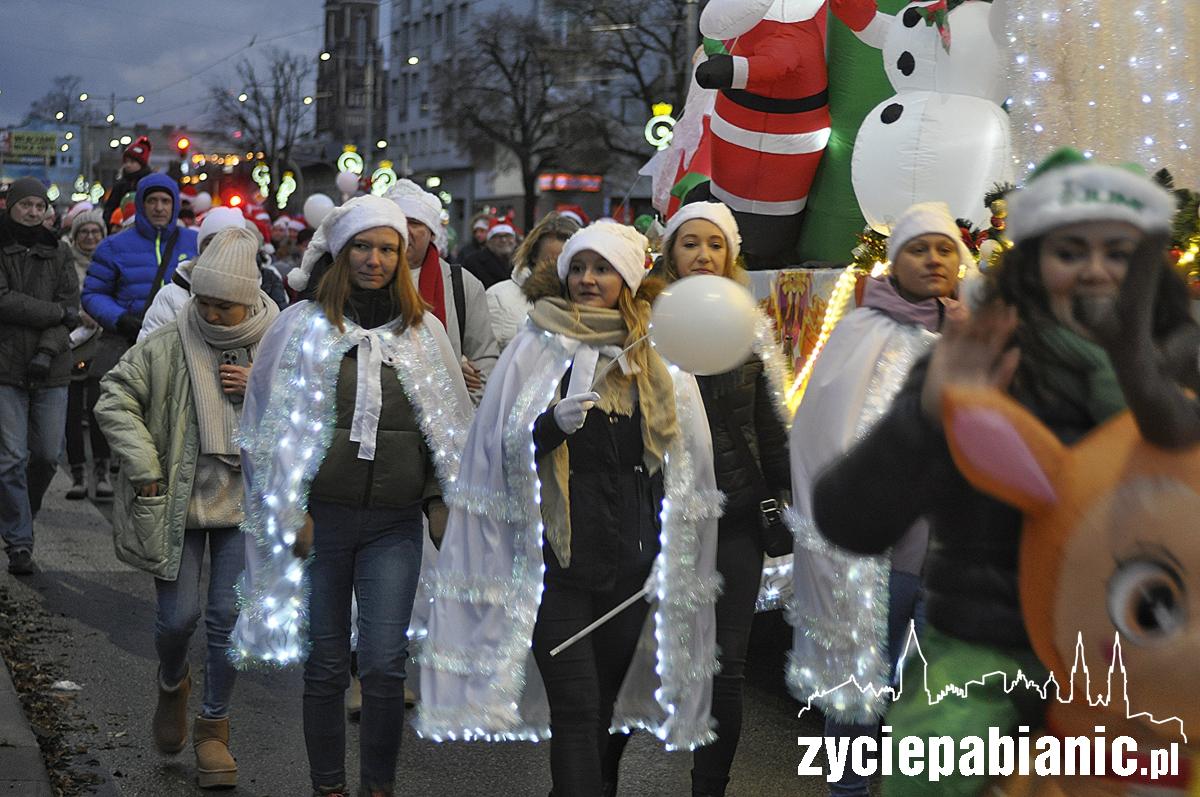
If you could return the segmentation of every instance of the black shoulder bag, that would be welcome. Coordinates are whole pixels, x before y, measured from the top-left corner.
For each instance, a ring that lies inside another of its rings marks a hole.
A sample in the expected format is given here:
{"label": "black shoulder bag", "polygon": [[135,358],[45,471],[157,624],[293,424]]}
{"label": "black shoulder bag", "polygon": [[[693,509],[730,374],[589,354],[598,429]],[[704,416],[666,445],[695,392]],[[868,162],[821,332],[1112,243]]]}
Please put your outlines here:
{"label": "black shoulder bag", "polygon": [[769,556],[777,557],[793,553],[793,537],[783,518],[783,514],[779,501],[771,494],[764,475],[758,462],[750,448],[741,425],[736,423],[732,409],[729,404],[729,392],[715,398],[722,419],[747,467],[757,478],[759,485],[758,494],[762,496],[758,504],[758,537],[761,549]]}

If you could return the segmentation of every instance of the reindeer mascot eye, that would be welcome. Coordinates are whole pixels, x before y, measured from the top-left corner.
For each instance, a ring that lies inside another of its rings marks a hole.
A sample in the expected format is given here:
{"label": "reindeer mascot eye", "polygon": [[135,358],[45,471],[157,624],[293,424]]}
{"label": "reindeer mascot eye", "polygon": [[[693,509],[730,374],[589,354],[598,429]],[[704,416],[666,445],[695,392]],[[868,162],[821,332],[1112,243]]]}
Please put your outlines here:
{"label": "reindeer mascot eye", "polygon": [[1121,564],[1110,579],[1108,586],[1108,610],[1114,625],[1121,634],[1135,644],[1150,644],[1177,633],[1185,628],[1187,619],[1186,599],[1181,578],[1176,569],[1169,564],[1145,560],[1134,560]]}

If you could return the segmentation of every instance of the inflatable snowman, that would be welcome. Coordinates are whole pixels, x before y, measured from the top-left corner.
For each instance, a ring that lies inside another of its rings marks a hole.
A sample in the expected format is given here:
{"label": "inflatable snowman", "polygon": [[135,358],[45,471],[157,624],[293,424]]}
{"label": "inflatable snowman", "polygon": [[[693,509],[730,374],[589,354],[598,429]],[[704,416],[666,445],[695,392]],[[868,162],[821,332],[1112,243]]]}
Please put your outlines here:
{"label": "inflatable snowman", "polygon": [[1000,39],[1003,33],[1002,4],[968,0],[946,15],[948,46],[943,41],[942,30],[925,21],[941,2],[913,2],[894,16],[878,12],[868,26],[856,34],[863,42],[882,51],[885,70],[896,94],[877,105],[866,117],[858,132],[852,159],[852,183],[859,206],[871,227],[886,234],[894,221],[914,202],[945,201],[956,218],[970,219],[976,226],[987,228],[991,214],[982,199],[994,184],[1013,181],[1013,166],[1008,116],[1000,106],[1006,97]]}

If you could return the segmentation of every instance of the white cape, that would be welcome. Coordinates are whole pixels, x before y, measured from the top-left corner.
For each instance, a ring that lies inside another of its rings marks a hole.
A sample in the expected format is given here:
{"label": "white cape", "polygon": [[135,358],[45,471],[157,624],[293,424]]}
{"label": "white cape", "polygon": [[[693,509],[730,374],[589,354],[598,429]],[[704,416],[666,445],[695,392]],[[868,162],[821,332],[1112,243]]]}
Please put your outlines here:
{"label": "white cape", "polygon": [[[788,685],[799,701],[816,704],[836,719],[847,722],[872,722],[886,709],[886,702],[879,692],[891,684],[887,643],[890,555],[858,556],[831,545],[823,537],[812,518],[812,490],[820,471],[862,438],[887,410],[915,362],[938,337],[918,325],[902,324],[871,308],[858,308],[840,322],[821,353],[793,422],[790,447],[794,505],[787,516],[796,537],[789,618],[795,630],[787,675]],[[872,485],[863,484],[864,500],[868,499]],[[844,686],[852,678],[859,684]]]}
{"label": "white cape", "polygon": [[345,334],[329,323],[316,303],[300,302],[281,313],[262,340],[249,380],[241,419],[241,432],[247,565],[238,587],[242,610],[233,633],[232,657],[238,665],[260,662],[282,665],[296,662],[306,656],[307,604],[303,576],[307,563],[292,556],[291,547],[307,513],[308,491],[332,438],[336,416],[336,384],[342,357],[367,333],[379,344],[383,361],[393,369],[413,407],[445,493],[452,492],[471,415],[471,403],[451,343],[437,318],[427,312],[422,323],[397,335],[386,328],[365,331],[347,319]]}
{"label": "white cape", "polygon": [[[417,733],[433,739],[539,740],[550,737],[547,698],[530,645],[543,585],[542,522],[532,434],[533,421],[548,407],[581,343],[543,330],[529,321],[503,352],[468,435],[458,485],[451,499],[450,521],[432,581],[433,605],[426,639],[418,659],[423,669]],[[662,514],[662,550],[650,575],[656,598],[614,709],[613,727],[650,729],[671,748],[694,748],[715,739],[710,714],[712,676],[716,670],[714,601],[720,587],[715,568],[716,536],[722,498],[715,485],[710,435],[700,394],[692,376],[672,368],[681,434],[668,450],[664,466],[665,496]]]}

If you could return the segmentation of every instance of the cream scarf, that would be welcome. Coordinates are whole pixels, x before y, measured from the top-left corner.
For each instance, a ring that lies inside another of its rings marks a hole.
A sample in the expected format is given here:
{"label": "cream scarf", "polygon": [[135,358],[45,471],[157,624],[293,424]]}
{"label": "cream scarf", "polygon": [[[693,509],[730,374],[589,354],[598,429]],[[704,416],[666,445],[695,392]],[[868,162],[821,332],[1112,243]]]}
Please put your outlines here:
{"label": "cream scarf", "polygon": [[232,327],[214,326],[203,319],[192,298],[181,309],[178,322],[199,428],[200,454],[219,456],[228,464],[236,466],[240,450],[235,438],[238,433],[241,404],[231,402],[221,388],[219,371],[221,352],[232,349],[248,347],[252,360],[262,337],[279,312],[277,304],[260,290],[258,303],[250,308],[248,316],[242,323]]}
{"label": "cream scarf", "polygon": [[[627,416],[632,416],[635,399],[640,409],[645,466],[650,474],[660,471],[667,446],[679,435],[673,382],[664,361],[645,343],[645,356],[626,355],[639,364],[609,369],[595,389],[600,397],[596,405],[601,411]],[[599,351],[596,368],[601,369],[613,359],[613,346],[620,350],[630,343],[628,330],[620,310],[581,306],[559,297],[538,299],[530,313],[530,319],[544,330],[578,340],[585,346]],[[541,508],[547,539],[563,567],[569,567],[571,534],[569,490],[569,447],[563,444],[538,462],[538,472],[542,487]],[[578,360],[586,350],[581,347],[575,355]]]}

